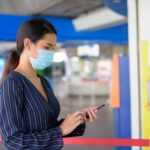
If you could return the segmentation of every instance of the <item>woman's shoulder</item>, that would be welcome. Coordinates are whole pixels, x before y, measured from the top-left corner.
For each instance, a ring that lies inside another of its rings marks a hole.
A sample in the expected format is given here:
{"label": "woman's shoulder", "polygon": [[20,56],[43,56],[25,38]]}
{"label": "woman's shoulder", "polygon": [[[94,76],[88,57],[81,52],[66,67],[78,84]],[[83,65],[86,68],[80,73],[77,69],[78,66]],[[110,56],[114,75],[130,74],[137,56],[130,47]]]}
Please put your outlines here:
{"label": "woman's shoulder", "polygon": [[7,84],[12,84],[12,82],[15,83],[16,86],[21,86],[21,80],[19,76],[17,76],[13,71],[9,73],[1,83],[1,86]]}

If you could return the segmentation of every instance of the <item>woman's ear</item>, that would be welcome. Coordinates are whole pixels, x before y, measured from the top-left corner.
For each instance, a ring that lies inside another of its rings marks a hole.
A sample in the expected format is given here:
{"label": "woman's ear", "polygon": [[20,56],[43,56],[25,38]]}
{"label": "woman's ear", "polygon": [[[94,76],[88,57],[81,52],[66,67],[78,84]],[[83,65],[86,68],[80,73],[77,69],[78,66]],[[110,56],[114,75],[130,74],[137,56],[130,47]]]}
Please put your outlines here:
{"label": "woman's ear", "polygon": [[28,38],[25,38],[24,41],[24,49],[28,54],[29,52],[31,56],[35,58],[38,56],[38,52],[34,46],[33,42]]}
{"label": "woman's ear", "polygon": [[31,50],[32,46],[32,43],[30,39],[29,38],[25,38],[24,41],[24,48],[30,50]]}

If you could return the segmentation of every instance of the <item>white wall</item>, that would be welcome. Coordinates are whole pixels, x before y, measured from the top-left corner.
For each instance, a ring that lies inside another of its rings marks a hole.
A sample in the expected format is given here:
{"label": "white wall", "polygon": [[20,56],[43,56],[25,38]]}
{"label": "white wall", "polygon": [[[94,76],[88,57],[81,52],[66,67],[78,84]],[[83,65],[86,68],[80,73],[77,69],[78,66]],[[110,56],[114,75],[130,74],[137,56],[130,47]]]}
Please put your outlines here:
{"label": "white wall", "polygon": [[[150,71],[149,73],[150,65],[148,68],[148,60],[150,63],[150,57],[147,52],[147,48],[142,49],[142,43],[147,42],[150,46],[150,0],[128,0],[128,14],[129,34],[129,46],[130,66],[130,72],[131,92],[131,108],[132,138],[144,138],[148,137],[149,130],[150,116],[150,111],[147,111],[147,109],[145,103],[147,100],[147,92],[150,92],[146,90],[146,84],[148,79],[149,81],[150,77]],[[134,150],[138,150],[141,148],[133,147],[131,148]],[[148,150],[148,148],[143,148],[144,150]],[[150,47],[148,48],[149,52],[150,52]],[[141,56],[143,55],[144,57]],[[142,69],[144,68],[145,70]]]}
{"label": "white wall", "polygon": [[[138,31],[137,33],[138,28],[138,24],[137,5],[136,0],[128,0],[128,23],[129,29],[128,33],[129,37],[129,52],[130,70],[130,82],[131,88],[130,86],[131,98],[131,124],[132,138],[139,138],[141,137],[140,132],[140,97],[139,92],[140,94],[139,83],[139,52]],[[138,150],[141,148],[136,147],[132,147],[133,150]]]}

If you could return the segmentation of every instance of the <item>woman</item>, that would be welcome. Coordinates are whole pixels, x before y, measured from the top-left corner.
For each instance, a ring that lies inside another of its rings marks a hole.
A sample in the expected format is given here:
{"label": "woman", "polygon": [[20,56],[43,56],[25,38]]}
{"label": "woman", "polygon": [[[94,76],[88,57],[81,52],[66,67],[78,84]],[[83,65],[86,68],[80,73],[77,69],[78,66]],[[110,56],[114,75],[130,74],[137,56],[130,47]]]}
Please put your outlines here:
{"label": "woman", "polygon": [[[63,145],[63,137],[80,136],[84,134],[85,128],[85,123],[89,121],[94,121],[97,117],[97,107],[88,108],[68,114],[65,119],[57,120],[58,116],[60,112],[60,107],[59,103],[54,94],[48,82],[45,78],[41,76],[36,74],[37,69],[41,70],[51,65],[56,44],[56,38],[57,34],[55,28],[47,21],[43,19],[31,19],[22,24],[18,32],[17,41],[17,50],[13,51],[8,60],[5,67],[3,77],[3,82],[1,83],[0,106],[0,127],[3,140],[5,145],[7,149],[12,150],[58,150],[62,149]],[[86,114],[88,114],[90,118],[86,119]]]}

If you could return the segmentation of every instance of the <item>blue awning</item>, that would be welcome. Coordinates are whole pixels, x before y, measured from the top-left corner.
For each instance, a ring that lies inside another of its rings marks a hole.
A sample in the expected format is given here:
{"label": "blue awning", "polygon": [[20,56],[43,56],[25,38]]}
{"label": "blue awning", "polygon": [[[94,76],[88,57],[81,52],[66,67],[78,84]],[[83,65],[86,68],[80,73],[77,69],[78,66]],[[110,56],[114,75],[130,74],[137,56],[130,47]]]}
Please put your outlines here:
{"label": "blue awning", "polygon": [[[128,28],[127,24],[120,25],[109,28],[99,30],[89,31],[76,32],[73,26],[72,21],[71,19],[58,18],[50,17],[41,17],[48,20],[54,25],[57,30],[58,34],[58,42],[71,41],[78,41],[82,42],[87,41],[93,41],[101,43],[114,44],[128,44]],[[4,15],[0,15],[0,41],[15,41],[16,39],[17,31],[20,25],[26,20],[32,18],[32,16],[22,16]]]}

